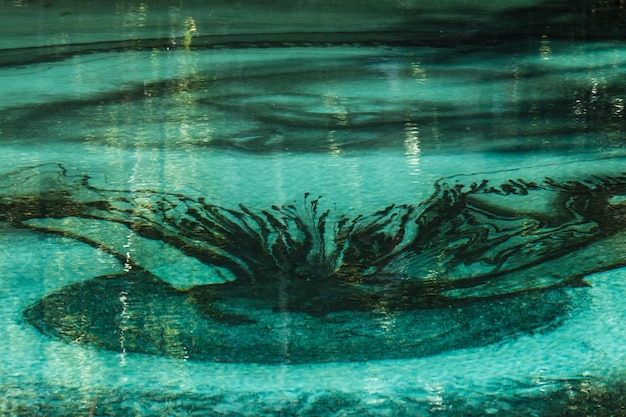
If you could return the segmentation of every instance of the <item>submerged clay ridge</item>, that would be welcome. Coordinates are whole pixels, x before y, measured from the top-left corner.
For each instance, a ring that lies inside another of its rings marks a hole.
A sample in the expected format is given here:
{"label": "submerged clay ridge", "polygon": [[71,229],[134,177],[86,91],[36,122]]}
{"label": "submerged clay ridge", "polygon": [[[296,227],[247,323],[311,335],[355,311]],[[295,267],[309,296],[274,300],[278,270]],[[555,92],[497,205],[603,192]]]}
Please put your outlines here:
{"label": "submerged clay ridge", "polygon": [[[552,328],[568,310],[573,290],[563,288],[583,286],[586,274],[625,265],[619,251],[611,250],[623,237],[625,174],[594,176],[582,180],[512,179],[494,184],[487,178],[469,177],[466,184],[440,180],[429,200],[412,204],[392,204],[374,213],[349,215],[323,208],[323,199],[306,193],[301,201],[258,209],[242,205],[229,207],[200,198],[151,190],[114,190],[92,186],[89,176],[52,164],[11,172],[0,181],[0,219],[15,226],[65,234],[115,254],[127,267],[127,273],[96,278],[53,292],[25,311],[26,319],[45,334],[111,350],[148,353],[205,360],[247,362],[306,362],[379,359],[430,355],[446,350],[492,343],[523,333]],[[119,236],[134,235],[134,253],[124,253]],[[320,355],[315,346],[332,346],[336,354]],[[62,318],[79,314],[85,319],[73,324]]]}

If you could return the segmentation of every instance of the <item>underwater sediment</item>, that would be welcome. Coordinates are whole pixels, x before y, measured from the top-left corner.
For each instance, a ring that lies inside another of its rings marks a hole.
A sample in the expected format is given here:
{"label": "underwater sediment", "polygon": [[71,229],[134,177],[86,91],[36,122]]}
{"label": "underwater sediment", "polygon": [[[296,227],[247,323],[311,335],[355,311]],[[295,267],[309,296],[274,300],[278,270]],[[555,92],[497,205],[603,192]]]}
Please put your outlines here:
{"label": "underwater sediment", "polygon": [[[547,178],[539,182],[514,179],[496,185],[485,179],[467,184],[438,182],[430,199],[416,204],[393,204],[369,215],[348,216],[322,207],[321,199],[305,194],[302,201],[258,210],[241,205],[229,208],[200,198],[151,190],[114,190],[91,186],[88,175],[76,173],[61,165],[49,164],[16,171],[6,177],[0,190],[2,219],[12,225],[72,237],[114,254],[125,267],[124,273],[92,278],[52,292],[24,311],[25,318],[43,333],[68,341],[120,352],[134,352],[220,362],[294,363],[353,361],[429,356],[445,351],[491,344],[526,333],[549,331],[569,314],[573,287],[585,287],[585,275],[624,265],[621,255],[608,249],[623,237],[623,195],[626,190],[626,176],[597,176],[581,181],[559,181]],[[124,249],[122,237],[133,236],[132,251]]]}

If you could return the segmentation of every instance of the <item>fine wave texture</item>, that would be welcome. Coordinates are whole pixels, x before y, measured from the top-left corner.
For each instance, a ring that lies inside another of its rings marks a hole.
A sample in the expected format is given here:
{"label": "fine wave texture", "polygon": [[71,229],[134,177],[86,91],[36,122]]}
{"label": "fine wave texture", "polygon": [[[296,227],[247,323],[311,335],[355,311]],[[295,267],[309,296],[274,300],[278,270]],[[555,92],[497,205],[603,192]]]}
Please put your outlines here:
{"label": "fine wave texture", "polygon": [[[392,204],[374,213],[349,216],[322,207],[322,198],[305,193],[301,201],[259,209],[242,206],[228,207],[200,198],[151,190],[113,190],[94,187],[87,176],[55,163],[15,171],[3,177],[0,184],[0,219],[20,227],[67,235],[115,254],[127,267],[127,273],[91,279],[51,293],[25,311],[26,319],[45,334],[105,349],[228,362],[298,363],[425,356],[448,350],[494,343],[519,334],[550,329],[559,323],[571,306],[572,287],[583,287],[586,274],[623,265],[623,260],[611,248],[622,238],[624,206],[620,197],[626,190],[625,175],[591,177],[578,181],[559,181],[548,178],[535,182],[516,178],[497,184],[473,176],[467,184],[438,181],[430,199],[414,204]],[[137,257],[126,255],[113,237],[123,231],[137,235]],[[160,251],[170,253],[166,264],[154,263]]]}

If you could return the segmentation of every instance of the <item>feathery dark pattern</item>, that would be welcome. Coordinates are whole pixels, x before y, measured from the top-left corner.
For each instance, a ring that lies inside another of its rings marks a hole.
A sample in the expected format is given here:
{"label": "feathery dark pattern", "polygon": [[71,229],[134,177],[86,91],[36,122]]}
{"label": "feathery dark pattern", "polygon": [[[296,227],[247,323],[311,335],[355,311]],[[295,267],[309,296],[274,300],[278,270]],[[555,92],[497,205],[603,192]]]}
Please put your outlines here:
{"label": "feathery dark pattern", "polygon": [[[441,295],[447,290],[477,285],[572,252],[594,240],[615,233],[623,223],[622,206],[608,204],[612,196],[626,192],[626,178],[622,176],[592,177],[584,180],[560,182],[547,177],[541,184],[518,179],[495,185],[486,180],[467,185],[436,182],[434,193],[427,201],[413,205],[390,205],[371,215],[344,216],[320,208],[321,198],[305,193],[303,201],[257,210],[241,205],[236,208],[223,207],[204,198],[192,199],[183,195],[146,190],[121,191],[93,188],[87,175],[70,175],[66,167],[52,164],[14,172],[5,177],[0,192],[0,216],[15,225],[28,227],[28,220],[39,218],[81,218],[120,223],[144,238],[163,241],[208,265],[226,268],[236,277],[236,285],[273,285],[279,278],[308,286],[322,283],[340,286],[351,285],[354,290],[369,292],[388,291],[392,288]],[[527,199],[535,194],[547,201],[549,209],[535,209],[507,204],[510,197]]]}

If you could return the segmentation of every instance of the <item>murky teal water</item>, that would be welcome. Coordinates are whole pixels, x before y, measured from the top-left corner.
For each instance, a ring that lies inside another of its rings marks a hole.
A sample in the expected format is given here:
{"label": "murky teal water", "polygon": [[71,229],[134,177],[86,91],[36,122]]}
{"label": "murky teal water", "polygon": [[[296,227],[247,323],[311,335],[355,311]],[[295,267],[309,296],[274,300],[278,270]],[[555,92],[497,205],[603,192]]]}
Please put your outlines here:
{"label": "murky teal water", "polygon": [[621,2],[587,1],[544,4],[523,0],[494,2],[445,1],[427,5],[420,2],[191,2],[0,2],[0,295],[0,324],[5,331],[0,347],[0,414],[14,416],[157,416],[336,416],[623,415],[625,358],[624,201],[626,178],[623,139],[626,94],[625,11]]}

